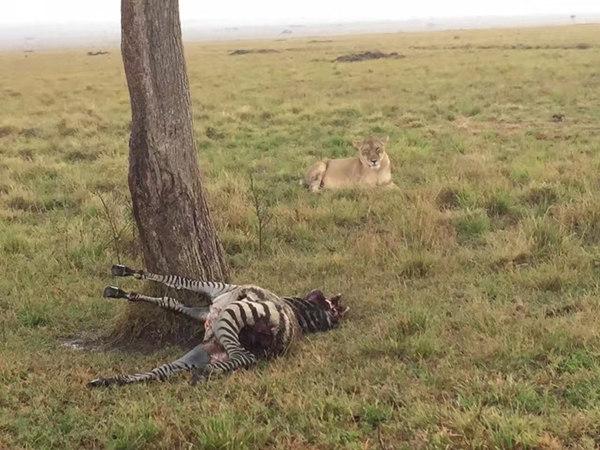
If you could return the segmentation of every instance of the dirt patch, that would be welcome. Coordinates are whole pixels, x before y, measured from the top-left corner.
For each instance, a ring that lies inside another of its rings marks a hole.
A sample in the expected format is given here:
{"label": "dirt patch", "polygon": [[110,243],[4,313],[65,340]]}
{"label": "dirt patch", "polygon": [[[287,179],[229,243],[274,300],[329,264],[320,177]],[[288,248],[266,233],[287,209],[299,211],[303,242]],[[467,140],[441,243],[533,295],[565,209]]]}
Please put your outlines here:
{"label": "dirt patch", "polygon": [[406,57],[396,52],[389,53],[385,53],[378,51],[366,51],[364,52],[356,53],[345,55],[339,56],[333,61],[338,62],[358,62],[367,60],[384,59],[397,59]]}
{"label": "dirt patch", "polygon": [[189,350],[200,343],[202,337],[198,333],[198,328],[196,324],[193,324],[193,332],[189,332],[189,336],[177,337],[162,336],[158,341],[150,339],[143,335],[125,336],[114,331],[109,333],[99,330],[84,332],[57,340],[59,345],[73,351],[82,352],[103,352],[116,351],[128,353],[151,354],[155,352],[166,345],[173,345],[179,347],[185,351]]}
{"label": "dirt patch", "polygon": [[233,50],[228,54],[231,56],[243,55],[248,54],[260,54],[279,53],[279,51],[274,49],[261,48],[259,49],[237,49]]}
{"label": "dirt patch", "polygon": [[60,345],[76,351],[97,351],[103,349],[103,343],[101,338],[97,335],[91,335],[83,334],[78,336],[74,336],[64,339],[60,340]]}
{"label": "dirt patch", "polygon": [[460,192],[457,191],[451,188],[443,188],[436,197],[435,202],[438,208],[442,210],[456,209],[460,207]]}

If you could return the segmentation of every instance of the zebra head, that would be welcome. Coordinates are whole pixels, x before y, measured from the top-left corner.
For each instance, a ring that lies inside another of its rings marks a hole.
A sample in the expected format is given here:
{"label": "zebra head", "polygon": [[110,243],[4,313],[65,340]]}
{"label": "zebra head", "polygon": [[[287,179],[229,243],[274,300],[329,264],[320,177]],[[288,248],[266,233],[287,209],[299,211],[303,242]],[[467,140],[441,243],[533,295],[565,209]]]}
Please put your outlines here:
{"label": "zebra head", "polygon": [[306,295],[305,300],[306,300],[316,305],[326,313],[329,317],[333,326],[336,326],[349,310],[349,307],[343,305],[341,293],[328,298],[324,295],[322,291],[318,290],[314,290]]}

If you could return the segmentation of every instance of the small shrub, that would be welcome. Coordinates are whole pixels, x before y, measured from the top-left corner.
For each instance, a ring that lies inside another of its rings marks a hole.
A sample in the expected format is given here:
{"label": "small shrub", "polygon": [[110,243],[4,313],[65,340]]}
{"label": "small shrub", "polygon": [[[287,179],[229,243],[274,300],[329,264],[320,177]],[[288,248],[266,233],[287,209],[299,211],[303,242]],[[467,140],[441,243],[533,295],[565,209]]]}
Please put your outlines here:
{"label": "small shrub", "polygon": [[57,127],[57,131],[60,136],[64,137],[73,136],[77,133],[77,129],[73,127],[68,125],[66,119],[63,119],[58,122]]}
{"label": "small shrub", "polygon": [[26,128],[22,130],[21,129],[20,135],[26,138],[39,138],[43,136],[43,131],[37,128]]}
{"label": "small shrub", "polygon": [[7,201],[7,206],[12,209],[21,211],[32,212],[39,211],[40,207],[39,203],[29,198],[24,198],[26,197],[20,195],[16,195]]}
{"label": "small shrub", "polygon": [[439,338],[439,337],[429,333],[422,334],[416,335],[408,339],[407,346],[409,347],[412,354],[412,358],[427,359],[436,357],[443,354],[444,350]]}
{"label": "small shrub", "polygon": [[362,113],[361,111],[354,108],[347,107],[345,108],[340,108],[335,110],[334,113],[341,116],[352,118],[357,118],[361,117]]}
{"label": "small shrub", "polygon": [[412,278],[422,278],[427,276],[431,272],[433,265],[433,263],[431,259],[424,255],[418,255],[413,257],[412,257],[405,262],[402,268],[400,273],[403,277],[411,279]]}
{"label": "small shrub", "polygon": [[32,150],[30,149],[23,149],[19,151],[19,157],[25,161],[26,161],[30,162],[34,160],[34,154]]}
{"label": "small shrub", "polygon": [[361,421],[365,422],[374,429],[386,421],[391,417],[391,412],[386,408],[376,405],[369,405],[364,408],[360,417]]}
{"label": "small shrub", "polygon": [[17,195],[8,200],[7,203],[8,207],[14,210],[18,210],[26,212],[36,212],[41,213],[59,209],[70,209],[74,210],[78,207],[80,202],[71,198],[63,196],[49,197],[51,198],[33,199],[23,196]]}
{"label": "small shrub", "polygon": [[481,211],[471,211],[455,220],[455,226],[460,239],[465,242],[471,242],[479,240],[490,228],[490,221],[488,216]]}
{"label": "small shrub", "polygon": [[524,185],[530,182],[531,178],[531,177],[528,171],[524,169],[516,169],[512,171],[511,171],[509,175],[509,177],[513,183],[517,184],[518,185]]}
{"label": "small shrub", "polygon": [[15,134],[19,131],[18,130],[16,127],[10,126],[0,126],[0,138],[1,138]]}
{"label": "small shrub", "polygon": [[409,314],[404,314],[394,321],[391,327],[392,332],[389,337],[397,339],[404,337],[413,335],[424,331],[427,327],[428,319],[429,319],[426,313],[416,310],[418,311],[409,311]]}
{"label": "small shrub", "polygon": [[527,191],[523,197],[524,201],[531,206],[536,206],[548,209],[547,208],[558,200],[558,195],[556,191],[552,186],[546,185],[542,185],[540,186],[531,188]]}
{"label": "small shrub", "polygon": [[547,256],[548,254],[557,250],[561,247],[563,238],[560,231],[557,226],[553,223],[543,219],[533,221],[535,222],[529,227],[528,233],[533,242],[533,248],[534,252],[541,256]]}
{"label": "small shrub", "polygon": [[446,248],[454,243],[456,239],[456,230],[449,218],[443,216],[437,209],[433,208],[430,204],[424,202],[418,207],[410,208],[403,211],[396,220],[396,226],[401,237],[400,238],[404,245],[413,250],[425,250],[442,247]]}
{"label": "small shrub", "polygon": [[575,373],[583,369],[591,369],[597,366],[596,357],[588,352],[583,350],[576,350],[564,357],[558,364],[557,369],[559,373]]}
{"label": "small shrub", "polygon": [[491,216],[502,216],[506,215],[510,213],[512,208],[512,200],[509,195],[505,192],[494,193],[487,201],[486,204],[486,209],[487,213]]}
{"label": "small shrub", "polygon": [[29,247],[29,243],[26,238],[14,233],[5,233],[0,244],[0,248],[4,253],[9,254],[22,254],[28,251]]}
{"label": "small shrub", "polygon": [[157,437],[161,433],[159,428],[152,418],[136,417],[135,420],[121,422],[115,429],[111,430],[108,442],[108,447],[115,449],[138,449],[147,448]]}
{"label": "small shrub", "polygon": [[568,383],[562,394],[565,400],[571,405],[577,408],[584,409],[592,405],[596,405],[600,399],[600,392],[597,387],[600,381],[596,375],[590,378]]}
{"label": "small shrub", "polygon": [[205,134],[209,139],[214,140],[220,140],[224,138],[225,134],[221,131],[220,131],[213,127],[210,126],[206,128],[205,133]]}
{"label": "small shrub", "polygon": [[474,106],[468,107],[465,111],[465,115],[469,117],[472,117],[477,115],[481,113],[481,107],[477,105],[472,105]]}
{"label": "small shrub", "polygon": [[492,194],[485,203],[485,208],[488,215],[495,218],[502,219],[506,222],[513,224],[517,222],[521,214],[514,204],[513,198],[506,191],[501,191]]}
{"label": "small shrub", "polygon": [[66,154],[64,158],[65,161],[73,163],[82,162],[88,162],[95,161],[98,157],[98,155],[92,152],[84,152],[80,150],[75,150]]}
{"label": "small shrub", "polygon": [[44,304],[33,303],[24,305],[16,314],[17,319],[21,325],[27,328],[35,328],[43,326],[49,324],[48,311],[48,307],[44,306]]}
{"label": "small shrub", "polygon": [[436,204],[440,210],[452,209],[456,209],[460,207],[461,201],[460,196],[460,192],[454,189],[450,188],[443,188],[437,195],[435,201]]}
{"label": "small shrub", "polygon": [[573,234],[587,244],[592,245],[600,244],[600,201],[594,197],[590,197],[581,202],[559,207],[554,210],[552,214],[565,230],[568,234]]}
{"label": "small shrub", "polygon": [[563,290],[564,284],[563,280],[559,274],[547,274],[543,276],[536,280],[535,285],[536,288],[543,291],[555,292],[559,292]]}
{"label": "small shrub", "polygon": [[239,449],[262,448],[266,447],[265,442],[268,436],[263,427],[252,431],[240,427],[238,421],[233,415],[223,414],[219,414],[208,418],[198,427],[197,436],[198,442],[202,442],[202,448],[214,450],[221,449]]}
{"label": "small shrub", "polygon": [[44,199],[41,203],[42,210],[47,211],[55,210],[60,209],[76,209],[80,203],[76,200],[68,197],[62,196]]}

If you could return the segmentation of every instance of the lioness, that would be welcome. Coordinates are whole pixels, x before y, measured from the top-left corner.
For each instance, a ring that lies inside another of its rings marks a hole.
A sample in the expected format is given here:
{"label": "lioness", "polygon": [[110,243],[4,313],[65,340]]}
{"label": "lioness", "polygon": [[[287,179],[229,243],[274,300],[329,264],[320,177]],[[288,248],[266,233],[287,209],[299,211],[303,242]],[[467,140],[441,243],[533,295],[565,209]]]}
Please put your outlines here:
{"label": "lioness", "polygon": [[305,177],[304,183],[312,192],[316,192],[320,189],[335,189],[359,186],[376,186],[397,187],[391,180],[391,167],[389,158],[385,150],[385,146],[389,140],[389,136],[384,138],[369,137],[361,141],[356,139],[352,144],[358,151],[358,156],[350,158],[326,160],[319,161],[310,167]]}

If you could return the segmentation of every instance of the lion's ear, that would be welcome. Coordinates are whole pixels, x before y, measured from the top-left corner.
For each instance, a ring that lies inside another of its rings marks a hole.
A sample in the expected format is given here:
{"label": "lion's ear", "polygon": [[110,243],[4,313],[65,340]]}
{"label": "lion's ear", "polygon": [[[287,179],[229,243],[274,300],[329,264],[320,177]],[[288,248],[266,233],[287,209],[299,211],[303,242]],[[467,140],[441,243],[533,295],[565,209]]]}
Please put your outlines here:
{"label": "lion's ear", "polygon": [[352,146],[358,150],[361,150],[362,144],[362,140],[358,139],[354,139],[352,142]]}
{"label": "lion's ear", "polygon": [[381,139],[382,145],[386,146],[389,141],[389,136],[386,135],[385,137]]}

